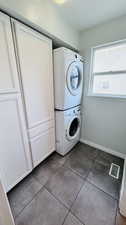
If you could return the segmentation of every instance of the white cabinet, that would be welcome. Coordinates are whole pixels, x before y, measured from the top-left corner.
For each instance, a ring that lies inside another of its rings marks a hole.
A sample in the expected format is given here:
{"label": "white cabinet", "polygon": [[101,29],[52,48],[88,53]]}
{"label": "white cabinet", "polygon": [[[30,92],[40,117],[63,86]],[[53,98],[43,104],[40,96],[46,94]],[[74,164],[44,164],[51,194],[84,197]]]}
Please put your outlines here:
{"label": "white cabinet", "polygon": [[17,41],[18,47],[17,45],[18,50],[20,65],[21,72],[21,76],[23,87],[25,101],[27,116],[28,124],[28,128],[30,129],[40,124],[49,120],[54,119],[54,115],[53,94],[53,84],[52,61],[52,42],[51,40],[23,25],[16,22],[16,33]]}
{"label": "white cabinet", "polygon": [[52,41],[41,34],[15,21],[14,22],[14,28],[16,35],[15,39],[17,44],[16,48],[19,61],[20,74],[22,82],[22,86],[24,98],[26,115],[27,121],[27,125],[29,136],[29,142],[30,140],[34,167],[39,164],[42,160],[55,150],[55,144],[54,113],[54,106],[53,83],[53,78],[52,55]]}
{"label": "white cabinet", "polygon": [[0,59],[1,57],[0,64],[0,177],[4,186],[6,191],[8,191],[32,170],[32,166],[30,153],[28,140],[24,114],[19,85],[19,81],[17,72],[15,55],[13,42],[11,30],[10,18],[4,14],[0,13]]}
{"label": "white cabinet", "polygon": [[31,162],[28,142],[26,131],[25,123],[22,109],[22,105],[21,98],[20,94],[14,94],[10,95],[4,95],[0,96],[0,176],[1,178],[6,191],[10,190],[13,186],[17,184],[22,178],[26,176],[31,169]]}
{"label": "white cabinet", "polygon": [[15,57],[14,50],[12,35],[11,30],[10,18],[2,13],[0,13],[0,93],[7,93],[18,92],[19,90],[18,78],[17,73]]}
{"label": "white cabinet", "polygon": [[[53,82],[52,53],[52,41],[39,33],[13,20],[13,24],[11,24],[10,19],[7,15],[0,13],[0,92],[0,178],[7,192],[20,181],[36,166],[55,150],[55,132],[54,109]],[[13,36],[12,31],[11,27],[13,27]]]}

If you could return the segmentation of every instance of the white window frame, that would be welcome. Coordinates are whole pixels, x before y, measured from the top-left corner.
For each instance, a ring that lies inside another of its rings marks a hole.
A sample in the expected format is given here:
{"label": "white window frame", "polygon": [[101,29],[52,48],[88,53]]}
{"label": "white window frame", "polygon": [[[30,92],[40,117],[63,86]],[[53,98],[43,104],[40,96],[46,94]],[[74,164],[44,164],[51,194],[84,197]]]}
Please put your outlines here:
{"label": "white window frame", "polygon": [[121,95],[105,94],[99,94],[93,93],[93,86],[94,76],[100,74],[98,75],[104,74],[102,75],[106,74],[105,75],[112,73],[111,74],[115,75],[119,73],[126,74],[126,70],[118,71],[111,71],[105,72],[93,73],[94,63],[94,54],[96,50],[105,48],[111,46],[115,46],[117,45],[126,43],[126,39],[117,41],[114,42],[110,42],[102,45],[96,46],[91,48],[91,52],[90,65],[90,74],[89,81],[88,90],[88,94],[87,96],[91,97],[95,96],[93,97],[99,97],[114,98],[119,98],[126,99],[126,95]]}

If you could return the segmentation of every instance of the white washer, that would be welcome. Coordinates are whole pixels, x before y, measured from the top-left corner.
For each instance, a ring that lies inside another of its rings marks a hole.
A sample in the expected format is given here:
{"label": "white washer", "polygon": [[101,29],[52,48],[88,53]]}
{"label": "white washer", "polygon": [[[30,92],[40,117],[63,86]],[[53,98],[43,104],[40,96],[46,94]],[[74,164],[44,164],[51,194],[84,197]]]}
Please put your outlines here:
{"label": "white washer", "polygon": [[64,155],[70,151],[79,140],[80,138],[81,117],[80,112],[80,106],[79,106],[72,108],[65,111],[56,111],[56,151],[60,154],[64,156]]}
{"label": "white washer", "polygon": [[82,91],[83,87],[83,66],[82,57],[78,54],[66,48],[61,47],[63,48],[54,49],[54,75],[55,95],[55,109],[61,110],[65,110],[81,104]]}

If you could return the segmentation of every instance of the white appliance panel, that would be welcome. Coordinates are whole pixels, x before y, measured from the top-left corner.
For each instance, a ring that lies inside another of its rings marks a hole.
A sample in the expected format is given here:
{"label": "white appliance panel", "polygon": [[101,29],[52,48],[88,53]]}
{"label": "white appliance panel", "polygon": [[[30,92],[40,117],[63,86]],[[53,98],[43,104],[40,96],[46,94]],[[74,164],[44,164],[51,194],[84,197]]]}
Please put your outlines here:
{"label": "white appliance panel", "polygon": [[60,110],[66,110],[81,104],[82,93],[83,87],[83,66],[82,57],[78,54],[68,49],[64,48],[59,48],[54,50],[54,74],[55,94],[55,109]]}

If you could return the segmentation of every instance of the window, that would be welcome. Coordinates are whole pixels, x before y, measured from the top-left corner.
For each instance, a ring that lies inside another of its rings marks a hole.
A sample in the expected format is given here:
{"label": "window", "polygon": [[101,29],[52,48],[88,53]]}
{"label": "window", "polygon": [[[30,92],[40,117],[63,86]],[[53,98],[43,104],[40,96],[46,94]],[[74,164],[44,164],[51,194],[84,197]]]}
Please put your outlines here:
{"label": "window", "polygon": [[93,48],[92,69],[92,76],[90,88],[91,89],[90,91],[92,95],[101,96],[113,96],[126,97],[126,42],[121,42],[121,43],[95,48]]}

